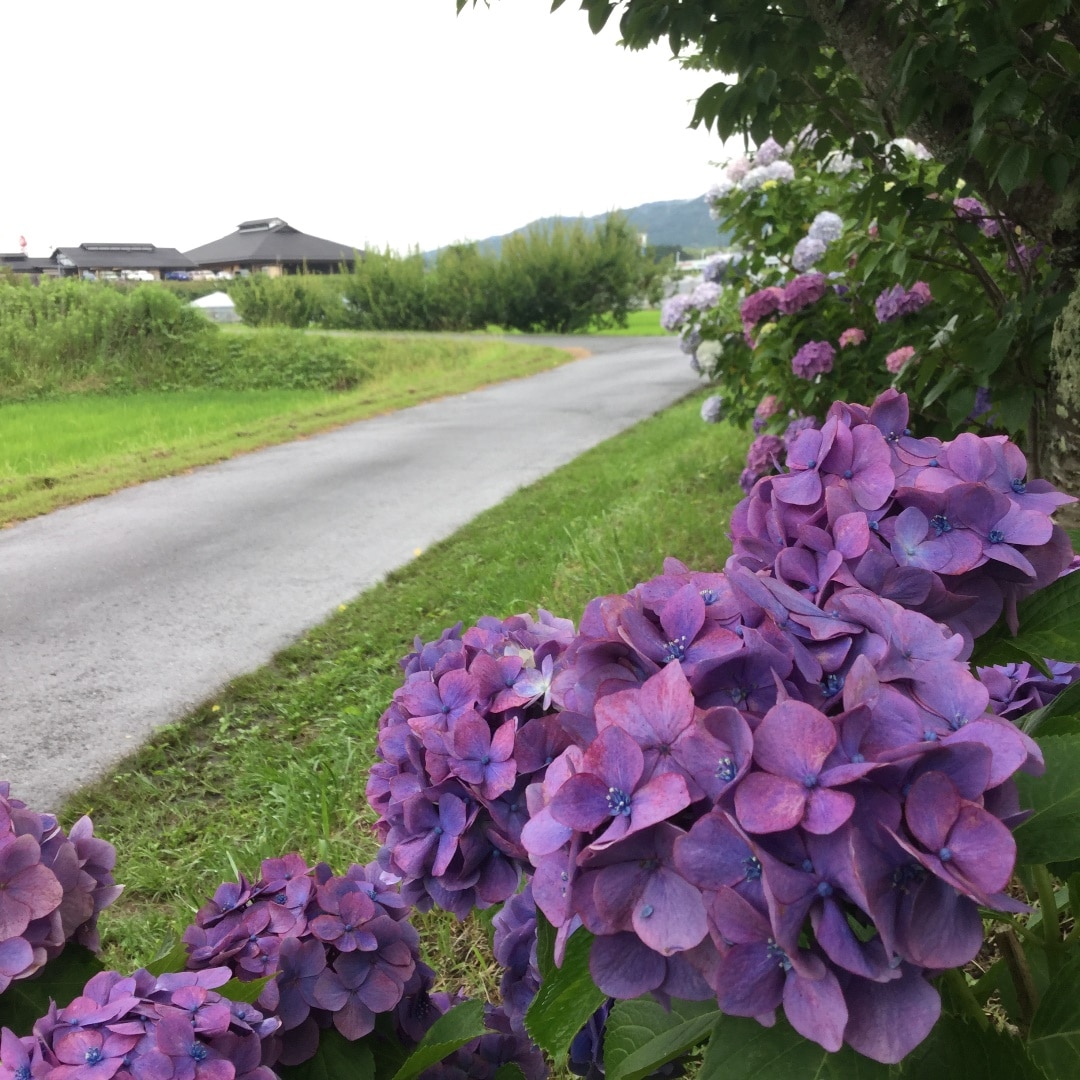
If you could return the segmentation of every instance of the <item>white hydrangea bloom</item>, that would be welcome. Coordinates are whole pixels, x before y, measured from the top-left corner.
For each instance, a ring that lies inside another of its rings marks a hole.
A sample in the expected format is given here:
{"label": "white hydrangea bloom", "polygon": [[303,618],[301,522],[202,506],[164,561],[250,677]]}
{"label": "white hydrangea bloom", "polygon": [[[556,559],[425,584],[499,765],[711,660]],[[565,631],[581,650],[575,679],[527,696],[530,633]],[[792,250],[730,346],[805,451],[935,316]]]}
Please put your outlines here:
{"label": "white hydrangea bloom", "polygon": [[777,160],[764,168],[765,180],[775,180],[779,182],[789,182],[795,179],[795,171],[790,162],[783,160]]}
{"label": "white hydrangea bloom", "polygon": [[702,342],[698,347],[696,354],[700,373],[705,376],[712,377],[716,375],[723,350],[721,343],[711,339]]}
{"label": "white hydrangea bloom", "polygon": [[843,222],[839,215],[829,211],[822,211],[816,215],[808,230],[808,237],[820,240],[827,244],[836,241],[842,234],[844,229]]}
{"label": "white hydrangea bloom", "polygon": [[819,238],[808,236],[799,240],[795,246],[792,256],[792,267],[802,273],[811,268],[825,254],[827,246],[825,241]]}

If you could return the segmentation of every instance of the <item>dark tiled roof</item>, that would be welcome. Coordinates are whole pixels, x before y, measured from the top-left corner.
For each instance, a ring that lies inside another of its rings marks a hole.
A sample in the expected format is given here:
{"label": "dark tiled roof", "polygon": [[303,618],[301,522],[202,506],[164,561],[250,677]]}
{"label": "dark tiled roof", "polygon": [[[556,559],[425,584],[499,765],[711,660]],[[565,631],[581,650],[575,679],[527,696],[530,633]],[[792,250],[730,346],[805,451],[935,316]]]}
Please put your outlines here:
{"label": "dark tiled roof", "polygon": [[302,233],[279,218],[266,218],[242,222],[235,232],[218,240],[188,251],[186,255],[198,265],[236,264],[319,263],[338,263],[344,261],[350,264],[355,261],[355,247]]}
{"label": "dark tiled roof", "polygon": [[50,257],[30,257],[22,253],[0,253],[0,267],[5,267],[15,272],[38,273],[49,270],[56,270],[56,264]]}
{"label": "dark tiled roof", "polygon": [[196,268],[196,264],[175,248],[161,248],[151,244],[97,243],[85,243],[77,247],[62,247],[55,250],[52,257],[62,266],[72,266],[79,270],[112,269],[138,269],[168,271],[173,270],[188,270]]}

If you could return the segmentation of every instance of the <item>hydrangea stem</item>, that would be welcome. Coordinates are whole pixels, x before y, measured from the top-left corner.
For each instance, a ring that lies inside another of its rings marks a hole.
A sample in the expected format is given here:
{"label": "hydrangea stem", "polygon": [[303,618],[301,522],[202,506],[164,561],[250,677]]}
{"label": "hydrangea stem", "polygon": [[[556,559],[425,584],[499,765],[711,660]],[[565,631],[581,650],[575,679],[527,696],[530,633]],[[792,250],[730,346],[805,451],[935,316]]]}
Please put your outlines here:
{"label": "hydrangea stem", "polygon": [[1028,1030],[1038,1002],[1038,995],[1027,959],[1015,933],[1010,927],[999,933],[997,940],[1014,985],[1019,1016],[1015,1018],[1023,1033]]}
{"label": "hydrangea stem", "polygon": [[975,1022],[980,1029],[987,1030],[989,1023],[989,1019],[981,1006],[972,989],[963,970],[959,968],[953,968],[945,972],[944,984],[948,989],[949,999],[962,1013],[966,1017]]}

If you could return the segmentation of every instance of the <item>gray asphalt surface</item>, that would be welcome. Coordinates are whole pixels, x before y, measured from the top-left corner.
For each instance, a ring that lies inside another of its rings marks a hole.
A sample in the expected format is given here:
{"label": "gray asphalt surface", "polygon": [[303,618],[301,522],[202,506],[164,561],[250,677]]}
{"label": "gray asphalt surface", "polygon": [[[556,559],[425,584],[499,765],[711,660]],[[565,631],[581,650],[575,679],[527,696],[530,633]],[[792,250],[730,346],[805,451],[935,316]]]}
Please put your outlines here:
{"label": "gray asphalt surface", "polygon": [[584,345],[595,355],[539,375],[417,407],[124,491],[0,531],[0,779],[11,780],[12,793],[38,811],[55,810],[67,794],[115,764],[159,726],[177,719],[238,675],[256,668],[335,609],[508,495],[692,391],[697,381],[670,338],[552,339],[552,343]]}

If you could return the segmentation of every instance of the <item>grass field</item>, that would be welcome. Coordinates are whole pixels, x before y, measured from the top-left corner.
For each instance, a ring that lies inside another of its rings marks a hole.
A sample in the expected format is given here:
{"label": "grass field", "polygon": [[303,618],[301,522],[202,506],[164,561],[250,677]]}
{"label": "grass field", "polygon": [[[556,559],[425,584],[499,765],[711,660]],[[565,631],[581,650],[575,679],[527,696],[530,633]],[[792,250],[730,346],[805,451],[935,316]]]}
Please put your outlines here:
{"label": "grass field", "polygon": [[[339,869],[374,856],[376,846],[363,793],[374,751],[377,720],[400,680],[397,658],[411,649],[415,633],[429,641],[454,622],[544,608],[576,620],[591,596],[622,591],[660,572],[664,555],[673,554],[700,568],[720,568],[729,550],[725,534],[748,437],[723,425],[705,426],[696,418],[700,401],[691,399],[591,451],[541,482],[524,489],[359,598],[259,671],[238,680],[183,721],[166,729],[121,767],[71,798],[62,817],[67,821],[90,812],[97,833],[118,847],[117,880],[126,884],[125,894],[101,919],[108,964],[124,969],[150,957],[168,934],[178,932],[222,880],[236,877],[234,867],[253,874],[262,859],[294,850]],[[420,918],[428,954],[437,956],[447,986],[465,983],[477,991],[494,992],[493,974],[477,962],[484,931],[443,916]]]}
{"label": "grass field", "polygon": [[674,335],[660,326],[660,313],[659,309],[634,310],[629,313],[626,327],[611,327],[589,331],[596,334],[622,336],[669,336],[674,340]]}
{"label": "grass field", "polygon": [[362,340],[363,356],[372,373],[357,389],[339,392],[308,390],[194,390],[116,395],[86,394],[0,404],[0,526],[124,487],[431,399],[546,370],[573,359],[573,353],[528,343],[457,339],[434,335],[398,336],[353,335]]}

